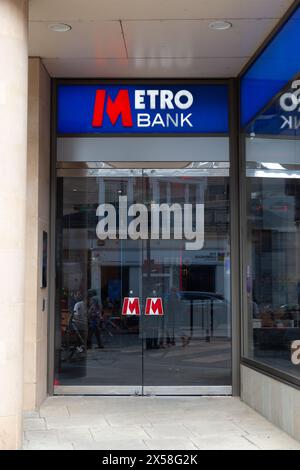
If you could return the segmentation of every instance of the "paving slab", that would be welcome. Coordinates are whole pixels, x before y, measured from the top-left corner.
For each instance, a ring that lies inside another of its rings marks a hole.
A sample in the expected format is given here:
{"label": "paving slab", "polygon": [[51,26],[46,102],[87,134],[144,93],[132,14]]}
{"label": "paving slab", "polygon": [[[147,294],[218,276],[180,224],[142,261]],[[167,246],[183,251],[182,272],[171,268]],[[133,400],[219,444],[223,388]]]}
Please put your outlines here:
{"label": "paving slab", "polygon": [[58,429],[57,432],[58,441],[60,444],[69,443],[78,444],[76,445],[93,443],[94,439],[92,435],[91,430],[88,428],[82,427],[84,428],[78,427],[80,428],[72,428]]}
{"label": "paving slab", "polygon": [[74,450],[74,447],[72,443],[66,444],[67,443],[61,444],[41,443],[32,442],[31,441],[27,443],[23,446],[24,451],[25,450]]}
{"label": "paving slab", "polygon": [[39,411],[33,410],[31,411],[25,411],[23,412],[23,416],[25,419],[32,418],[39,418],[40,416]]}
{"label": "paving slab", "polygon": [[102,442],[111,443],[115,441],[129,440],[131,439],[138,440],[142,440],[151,437],[141,426],[135,425],[121,426],[123,425],[115,425],[113,426],[109,426],[98,428],[92,428],[90,430],[94,440],[97,442]]}
{"label": "paving slab", "polygon": [[57,417],[70,416],[70,414],[68,410],[68,407],[62,404],[63,405],[46,406],[42,406],[39,413],[40,417]]}
{"label": "paving slab", "polygon": [[46,428],[46,423],[44,419],[42,418],[33,418],[29,417],[24,419],[23,427],[24,431],[35,430],[45,430]]}
{"label": "paving slab", "polygon": [[95,442],[91,444],[74,444],[74,449],[77,450],[150,450],[147,446],[144,441],[133,439],[124,439],[122,440],[116,440],[109,443],[105,442]]}
{"label": "paving slab", "polygon": [[245,436],[236,434],[232,435],[228,435],[214,434],[216,435],[202,436],[193,438],[193,442],[198,450],[258,450],[257,446]]}
{"label": "paving slab", "polygon": [[157,439],[180,438],[189,438],[193,436],[193,432],[182,424],[178,422],[175,426],[170,424],[151,425],[147,425],[143,426],[143,428],[147,434],[151,439]]}
{"label": "paving slab", "polygon": [[71,416],[65,417],[67,416],[57,417],[49,417],[45,418],[46,422],[47,429],[58,429],[75,428],[84,427],[89,428],[103,425],[108,424],[104,416],[95,413],[94,415],[86,415],[82,414],[81,416]]}
{"label": "paving slab", "polygon": [[28,441],[29,443],[44,444],[50,443],[51,444],[59,444],[57,430],[45,430],[41,431],[35,430],[31,430],[33,431],[25,431],[24,436],[25,441]]}
{"label": "paving slab", "polygon": [[189,439],[185,438],[181,438],[177,437],[178,438],[153,439],[149,439],[145,440],[145,443],[150,450],[196,450],[197,448],[195,444]]}

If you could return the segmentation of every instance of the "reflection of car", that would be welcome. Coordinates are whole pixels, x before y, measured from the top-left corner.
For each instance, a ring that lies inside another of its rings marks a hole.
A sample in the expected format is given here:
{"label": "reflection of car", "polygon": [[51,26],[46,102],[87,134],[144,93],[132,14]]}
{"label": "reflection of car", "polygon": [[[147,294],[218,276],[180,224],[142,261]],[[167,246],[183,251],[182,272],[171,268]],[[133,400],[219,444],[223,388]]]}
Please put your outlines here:
{"label": "reflection of car", "polygon": [[194,322],[195,326],[202,328],[209,329],[213,335],[220,336],[227,336],[230,325],[228,324],[230,321],[229,312],[230,314],[229,302],[225,299],[223,295],[217,293],[197,291],[182,291],[178,292],[179,299],[186,304],[188,311],[193,312]]}
{"label": "reflection of car", "polygon": [[286,322],[290,321],[288,322],[290,323],[285,326],[299,326],[300,316],[300,305],[298,304],[286,304],[279,307],[279,319]]}
{"label": "reflection of car", "polygon": [[196,291],[183,291],[179,292],[179,295],[182,300],[192,300],[197,302],[206,301],[210,300],[218,302],[225,302],[224,298],[221,294],[208,292]]}
{"label": "reflection of car", "polygon": [[300,305],[296,304],[285,304],[275,308],[270,304],[265,305],[260,305],[260,311],[259,315],[260,319],[260,323],[253,330],[253,337],[255,352],[256,355],[262,357],[270,357],[270,351],[276,351],[277,357],[287,360],[290,356],[290,346],[292,341],[299,338]]}
{"label": "reflection of car", "polygon": [[298,312],[300,312],[300,305],[298,304],[287,304],[280,306],[280,311],[287,313]]}

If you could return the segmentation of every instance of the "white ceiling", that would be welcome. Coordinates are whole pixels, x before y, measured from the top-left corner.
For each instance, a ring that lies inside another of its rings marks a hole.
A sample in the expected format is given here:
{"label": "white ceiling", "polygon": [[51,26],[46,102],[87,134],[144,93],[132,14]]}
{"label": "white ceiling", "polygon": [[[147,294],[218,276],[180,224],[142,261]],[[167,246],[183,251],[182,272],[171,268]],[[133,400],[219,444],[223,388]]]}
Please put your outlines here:
{"label": "white ceiling", "polygon": [[[182,78],[231,77],[236,76],[294,0],[51,0],[30,0],[29,49],[30,56],[40,56],[52,77],[101,77],[105,78],[120,77],[153,78],[165,77]],[[214,31],[209,28],[210,21],[216,19],[228,19],[234,26],[228,31]],[[73,27],[71,31],[64,33],[55,33],[48,28],[52,22],[64,22]]]}

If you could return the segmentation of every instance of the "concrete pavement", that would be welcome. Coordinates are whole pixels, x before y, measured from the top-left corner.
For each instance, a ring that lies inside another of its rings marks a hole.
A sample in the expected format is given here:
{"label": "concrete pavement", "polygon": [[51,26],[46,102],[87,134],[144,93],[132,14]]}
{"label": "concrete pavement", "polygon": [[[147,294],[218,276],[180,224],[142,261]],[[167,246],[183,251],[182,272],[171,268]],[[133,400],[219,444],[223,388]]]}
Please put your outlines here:
{"label": "concrete pavement", "polygon": [[39,411],[24,413],[24,449],[77,449],[126,450],[137,449],[152,450],[239,449],[249,450],[264,449],[300,449],[300,444],[258,414],[237,398],[227,397],[76,397],[59,396],[48,398]]}

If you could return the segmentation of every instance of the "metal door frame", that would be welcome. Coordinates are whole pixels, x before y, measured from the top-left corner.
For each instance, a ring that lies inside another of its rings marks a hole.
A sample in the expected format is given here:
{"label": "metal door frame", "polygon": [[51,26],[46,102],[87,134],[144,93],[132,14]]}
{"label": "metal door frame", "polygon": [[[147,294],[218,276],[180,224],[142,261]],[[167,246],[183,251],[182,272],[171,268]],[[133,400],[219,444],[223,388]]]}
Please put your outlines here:
{"label": "metal door frame", "polygon": [[[133,168],[120,168],[112,167],[108,162],[102,162],[83,164],[74,163],[74,164],[59,162],[56,166],[56,177],[108,177],[110,176],[118,178],[127,177],[176,177],[184,175],[193,177],[222,176],[226,177],[230,176],[230,162],[182,162],[183,167],[172,169],[172,163],[168,161],[168,165],[162,165],[163,168],[148,168],[146,167],[137,169]],[[216,386],[146,386],[142,376],[142,384],[130,385],[103,385],[99,386],[89,385],[54,385],[53,393],[56,395],[137,395],[150,396],[154,395],[169,396],[191,396],[208,395],[217,396],[232,395],[232,385]],[[231,323],[233,323],[232,314],[232,304],[231,307]],[[231,334],[231,350],[233,339]]]}
{"label": "metal door frame", "polygon": [[66,385],[64,386],[55,386],[54,395],[64,395],[73,396],[77,395],[81,396],[84,395],[89,396],[93,395],[130,396],[232,396],[232,386],[144,386],[137,385],[139,386],[94,386],[88,385],[80,386]]}

